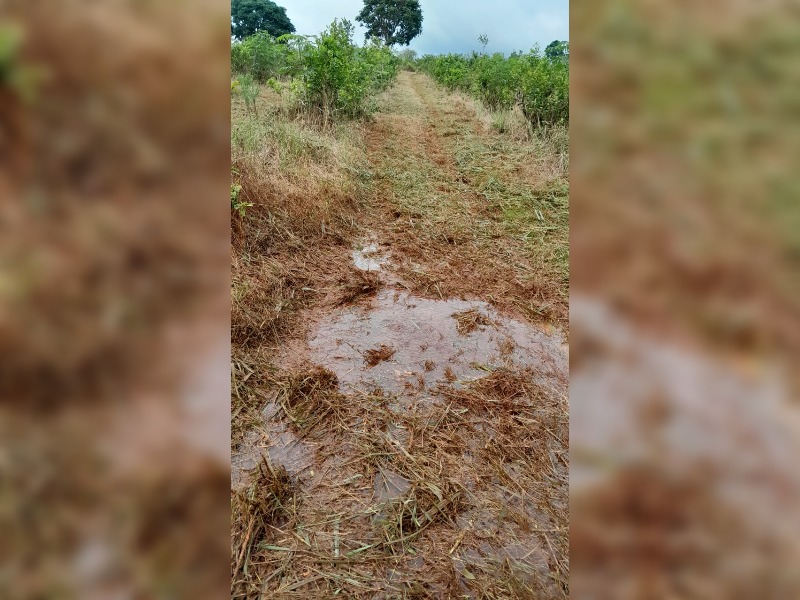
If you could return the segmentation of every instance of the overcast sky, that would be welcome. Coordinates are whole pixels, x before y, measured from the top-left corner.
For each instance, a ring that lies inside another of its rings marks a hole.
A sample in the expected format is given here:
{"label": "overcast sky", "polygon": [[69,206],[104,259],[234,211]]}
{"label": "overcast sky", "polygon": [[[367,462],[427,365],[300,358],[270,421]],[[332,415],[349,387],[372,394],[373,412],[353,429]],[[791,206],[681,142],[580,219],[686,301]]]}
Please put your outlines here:
{"label": "overcast sky", "polygon": [[[542,49],[553,40],[569,40],[569,0],[421,0],[423,15],[422,34],[412,41],[410,47],[420,54],[465,53],[482,48],[478,41],[479,34],[486,34],[490,40],[486,51],[509,53],[514,50],[528,50],[537,42]],[[321,32],[335,17],[346,17],[356,25],[356,42],[363,43],[365,30],[355,20],[363,5],[363,0],[273,0],[284,7],[298,34],[311,35]]]}

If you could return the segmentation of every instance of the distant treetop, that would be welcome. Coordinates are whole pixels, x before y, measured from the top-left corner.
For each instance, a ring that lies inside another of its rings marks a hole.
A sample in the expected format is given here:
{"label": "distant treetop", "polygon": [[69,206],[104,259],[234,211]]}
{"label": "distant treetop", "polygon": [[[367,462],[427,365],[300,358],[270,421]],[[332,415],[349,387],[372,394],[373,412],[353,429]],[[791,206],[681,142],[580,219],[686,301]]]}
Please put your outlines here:
{"label": "distant treetop", "polygon": [[545,49],[545,55],[549,58],[553,59],[561,57],[567,57],[569,54],[569,44],[567,41],[563,41],[553,40]]}
{"label": "distant treetop", "polygon": [[366,37],[379,37],[387,46],[398,45],[408,45],[410,41],[421,33],[423,17],[419,0],[365,0],[363,8],[355,19],[367,28]]}
{"label": "distant treetop", "polygon": [[270,0],[232,0],[231,7],[231,35],[240,40],[259,32],[264,31],[275,37],[295,32],[295,28],[286,14],[286,9],[277,5]]}

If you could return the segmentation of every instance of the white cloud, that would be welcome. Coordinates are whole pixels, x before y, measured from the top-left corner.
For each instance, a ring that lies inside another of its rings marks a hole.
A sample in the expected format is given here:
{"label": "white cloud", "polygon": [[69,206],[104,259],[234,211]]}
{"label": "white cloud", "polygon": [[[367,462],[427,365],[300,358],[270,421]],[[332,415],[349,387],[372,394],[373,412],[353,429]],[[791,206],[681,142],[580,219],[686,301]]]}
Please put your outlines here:
{"label": "white cloud", "polygon": [[[477,38],[481,33],[489,37],[488,51],[509,53],[514,50],[528,50],[537,42],[542,48],[554,39],[567,40],[569,33],[569,0],[421,0],[423,15],[423,33],[411,43],[411,47],[421,54],[430,53],[434,54],[451,52],[466,53],[481,48]],[[280,5],[285,6],[287,14],[297,29],[297,33],[309,35],[319,33],[335,18],[346,18],[354,22],[357,42],[363,41],[364,29],[355,22],[355,17],[363,6],[362,0],[275,0]]]}

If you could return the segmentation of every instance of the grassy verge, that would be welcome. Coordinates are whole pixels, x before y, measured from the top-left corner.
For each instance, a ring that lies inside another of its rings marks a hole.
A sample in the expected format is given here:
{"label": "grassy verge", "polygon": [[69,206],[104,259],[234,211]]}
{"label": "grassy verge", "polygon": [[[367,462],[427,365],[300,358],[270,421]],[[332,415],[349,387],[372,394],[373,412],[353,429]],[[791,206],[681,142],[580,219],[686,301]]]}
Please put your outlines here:
{"label": "grassy verge", "polygon": [[237,444],[248,421],[245,417],[254,392],[264,381],[265,371],[278,347],[296,324],[297,310],[329,301],[346,287],[348,279],[340,274],[349,272],[348,251],[356,229],[356,215],[367,174],[359,139],[359,126],[355,124],[320,131],[291,116],[280,95],[265,87],[260,90],[258,114],[247,110],[243,100],[235,95],[232,101],[232,124],[231,133],[233,186],[240,186],[237,202],[243,211],[232,210],[232,316],[231,334],[234,366],[233,441]]}

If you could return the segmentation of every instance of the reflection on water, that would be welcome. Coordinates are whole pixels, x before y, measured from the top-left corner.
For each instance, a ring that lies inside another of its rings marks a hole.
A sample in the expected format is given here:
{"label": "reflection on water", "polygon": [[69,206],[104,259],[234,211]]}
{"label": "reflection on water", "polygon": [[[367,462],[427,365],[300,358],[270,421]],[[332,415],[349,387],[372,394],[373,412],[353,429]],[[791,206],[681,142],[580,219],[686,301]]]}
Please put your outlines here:
{"label": "reflection on water", "polygon": [[[478,301],[421,299],[395,289],[384,289],[377,294],[370,305],[349,306],[332,313],[321,322],[309,341],[312,361],[334,371],[344,389],[370,390],[377,387],[392,393],[416,393],[430,388],[440,382],[471,380],[483,376],[493,368],[511,365],[534,368],[555,386],[555,378],[566,375],[567,359],[561,335],[556,331],[546,332],[500,315],[487,303]],[[477,311],[481,316],[477,325],[467,333],[459,333],[457,316],[467,311]],[[372,366],[365,362],[365,353],[385,345],[395,352],[390,357]]]}
{"label": "reflection on water", "polygon": [[354,249],[351,254],[354,265],[360,270],[365,271],[380,271],[382,266],[389,262],[389,253],[380,250],[377,242],[373,241],[369,241]]}
{"label": "reflection on water", "polygon": [[263,420],[260,426],[248,432],[239,450],[231,455],[231,483],[233,490],[245,484],[247,472],[255,468],[263,457],[268,458],[274,465],[283,466],[290,475],[297,475],[310,467],[313,463],[313,451],[309,444],[300,440],[277,415],[281,408],[274,401],[268,402],[262,413]]}

